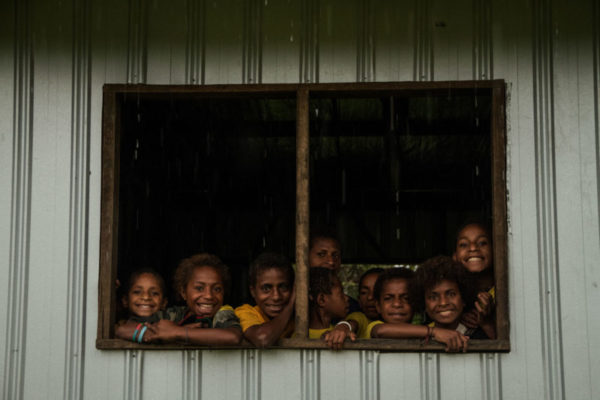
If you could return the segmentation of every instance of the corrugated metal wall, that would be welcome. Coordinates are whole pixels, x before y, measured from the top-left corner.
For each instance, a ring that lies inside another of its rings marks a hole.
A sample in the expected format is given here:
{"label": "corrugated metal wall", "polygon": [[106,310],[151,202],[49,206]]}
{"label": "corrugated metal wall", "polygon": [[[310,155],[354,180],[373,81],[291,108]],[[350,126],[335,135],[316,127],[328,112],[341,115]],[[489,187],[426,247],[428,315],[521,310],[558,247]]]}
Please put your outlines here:
{"label": "corrugated metal wall", "polygon": [[[0,348],[3,399],[31,398],[162,398],[452,399],[600,399],[600,312],[600,255],[599,208],[600,151],[599,147],[600,5],[594,0],[565,2],[545,0],[398,1],[370,0],[198,0],[148,1],[86,0],[67,2],[59,0],[3,1],[0,7],[0,275]],[[510,311],[512,351],[507,354],[453,355],[310,351],[99,351],[95,349],[100,216],[101,90],[103,83],[193,84],[232,83],[449,80],[501,78],[507,80]]]}

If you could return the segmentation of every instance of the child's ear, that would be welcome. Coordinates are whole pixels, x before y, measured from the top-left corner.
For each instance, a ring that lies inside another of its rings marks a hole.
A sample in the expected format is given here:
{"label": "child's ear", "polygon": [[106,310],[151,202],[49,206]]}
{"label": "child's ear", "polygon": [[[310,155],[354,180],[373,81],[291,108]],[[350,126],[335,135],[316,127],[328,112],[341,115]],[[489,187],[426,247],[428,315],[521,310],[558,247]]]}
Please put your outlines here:
{"label": "child's ear", "polygon": [[159,309],[162,310],[164,310],[166,308],[168,301],[168,299],[166,298],[164,298]]}
{"label": "child's ear", "polygon": [[457,255],[455,251],[452,256],[453,261],[454,261],[458,262]]}
{"label": "child's ear", "polygon": [[317,300],[316,302],[319,307],[324,307],[326,303],[326,299],[324,294],[323,293],[319,293],[317,296]]}
{"label": "child's ear", "polygon": [[249,287],[252,298],[256,300],[255,290],[254,286],[251,286]]}
{"label": "child's ear", "polygon": [[128,309],[128,296],[123,296],[121,300],[122,304],[125,309]]}
{"label": "child's ear", "polygon": [[186,294],[184,289],[181,289],[179,293],[181,297],[184,301],[187,301]]}
{"label": "child's ear", "polygon": [[381,315],[382,314],[381,311],[380,302],[377,300],[375,303],[376,308],[377,312],[377,313]]}

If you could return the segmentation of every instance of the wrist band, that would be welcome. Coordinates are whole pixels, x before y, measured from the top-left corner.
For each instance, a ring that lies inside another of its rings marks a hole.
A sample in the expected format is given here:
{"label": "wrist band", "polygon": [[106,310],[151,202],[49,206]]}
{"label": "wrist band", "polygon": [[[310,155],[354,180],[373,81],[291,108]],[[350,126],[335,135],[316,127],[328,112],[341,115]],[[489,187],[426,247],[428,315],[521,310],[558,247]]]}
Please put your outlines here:
{"label": "wrist band", "polygon": [[147,327],[148,326],[144,325],[140,332],[138,339],[138,343],[142,343],[142,340],[145,333],[147,329]]}
{"label": "wrist band", "polygon": [[136,337],[140,329],[143,325],[144,324],[140,323],[136,326],[134,333],[133,334],[132,341],[136,342]]}
{"label": "wrist band", "polygon": [[349,332],[352,332],[352,325],[347,321],[341,321],[336,324],[336,327],[340,325],[345,325],[349,328]]}

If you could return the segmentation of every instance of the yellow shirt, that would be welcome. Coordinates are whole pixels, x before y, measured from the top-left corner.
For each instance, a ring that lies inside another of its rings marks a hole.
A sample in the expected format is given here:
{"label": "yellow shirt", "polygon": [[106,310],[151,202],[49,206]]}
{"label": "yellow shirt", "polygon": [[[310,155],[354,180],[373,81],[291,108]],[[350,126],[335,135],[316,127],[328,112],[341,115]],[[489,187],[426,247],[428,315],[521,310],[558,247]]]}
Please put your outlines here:
{"label": "yellow shirt", "polygon": [[384,322],[380,320],[376,320],[369,323],[365,330],[366,339],[367,338],[371,338],[372,328],[373,330],[374,326],[381,324],[385,323]]}
{"label": "yellow shirt", "polygon": [[334,327],[335,326],[331,325],[327,328],[321,329],[309,329],[309,339],[320,339],[322,335],[326,332],[330,331],[334,329]]}
{"label": "yellow shirt", "polygon": [[346,320],[352,320],[358,323],[358,329],[356,333],[359,339],[370,339],[370,329],[367,333],[367,328],[372,321],[362,312],[353,312],[346,317]]}
{"label": "yellow shirt", "polygon": [[[235,311],[236,316],[239,318],[243,333],[249,328],[256,325],[260,325],[271,320],[267,316],[263,314],[259,306],[252,306],[248,304],[245,304],[241,306],[236,308]],[[288,324],[286,328],[281,335],[280,338],[285,338],[290,336],[293,332],[294,328],[294,323],[292,319]]]}

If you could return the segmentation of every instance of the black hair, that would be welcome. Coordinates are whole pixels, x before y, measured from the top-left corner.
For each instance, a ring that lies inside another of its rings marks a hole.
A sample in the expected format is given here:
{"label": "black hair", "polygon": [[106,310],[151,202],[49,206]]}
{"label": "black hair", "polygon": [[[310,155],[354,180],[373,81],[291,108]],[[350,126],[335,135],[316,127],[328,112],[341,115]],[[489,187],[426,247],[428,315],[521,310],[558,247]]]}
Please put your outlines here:
{"label": "black hair", "polygon": [[421,312],[425,310],[425,292],[445,280],[456,283],[466,308],[475,301],[476,291],[471,276],[465,268],[458,262],[447,256],[437,256],[427,260],[419,266],[410,285],[409,296],[412,307],[417,311]]}
{"label": "black hair", "polygon": [[138,280],[141,275],[146,274],[150,274],[154,276],[158,282],[164,298],[168,297],[167,296],[166,289],[166,285],[164,280],[162,276],[155,270],[151,268],[147,267],[143,267],[135,270],[130,274],[126,283],[123,288],[122,295],[127,296],[133,285]]}
{"label": "black hair", "polygon": [[266,252],[259,255],[251,264],[249,270],[249,283],[251,287],[256,286],[258,275],[264,271],[270,269],[277,269],[284,272],[291,287],[294,283],[295,274],[291,264],[287,258],[281,254]]}
{"label": "black hair", "polygon": [[223,284],[225,297],[229,293],[231,281],[230,276],[229,269],[226,264],[224,264],[218,256],[207,253],[201,253],[192,256],[181,261],[176,270],[173,278],[174,288],[178,296],[184,291],[190,279],[195,268],[207,266],[212,267],[219,273]]}
{"label": "black hair", "polygon": [[333,228],[326,226],[317,226],[311,231],[309,239],[309,250],[313,247],[317,239],[329,239],[333,240],[338,243],[338,246],[341,247],[339,238],[336,232]]}
{"label": "black hair", "polygon": [[379,275],[385,271],[385,269],[383,268],[378,267],[374,268],[371,268],[362,274],[359,279],[358,286],[359,292],[362,285],[363,281],[368,275],[375,274]]}
{"label": "black hair", "polygon": [[314,267],[309,269],[310,278],[309,279],[309,298],[311,303],[316,303],[319,294],[331,294],[336,281],[339,282],[337,275],[334,270],[322,267]]}
{"label": "black hair", "polygon": [[373,296],[375,301],[379,302],[382,290],[385,284],[390,281],[398,279],[405,279],[410,285],[410,283],[414,276],[414,271],[408,268],[403,267],[397,268],[389,268],[383,271],[378,277],[373,290]]}
{"label": "black hair", "polygon": [[488,223],[478,219],[470,219],[463,221],[463,222],[458,228],[455,233],[455,245],[458,240],[460,234],[463,229],[470,225],[476,225],[480,227],[484,230],[490,241],[492,240],[491,229],[491,225]]}

